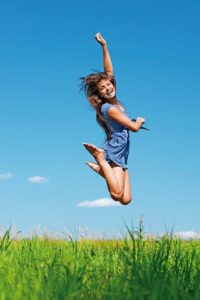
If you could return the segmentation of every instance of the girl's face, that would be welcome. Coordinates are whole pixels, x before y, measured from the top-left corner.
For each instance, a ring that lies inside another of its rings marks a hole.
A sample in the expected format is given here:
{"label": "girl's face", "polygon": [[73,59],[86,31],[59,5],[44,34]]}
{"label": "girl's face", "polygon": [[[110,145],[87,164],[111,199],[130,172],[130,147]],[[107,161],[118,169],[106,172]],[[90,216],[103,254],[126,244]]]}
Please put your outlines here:
{"label": "girl's face", "polygon": [[100,96],[106,99],[111,99],[115,97],[116,93],[115,87],[114,86],[111,82],[110,80],[106,79],[102,79],[97,85],[98,93],[99,91]]}

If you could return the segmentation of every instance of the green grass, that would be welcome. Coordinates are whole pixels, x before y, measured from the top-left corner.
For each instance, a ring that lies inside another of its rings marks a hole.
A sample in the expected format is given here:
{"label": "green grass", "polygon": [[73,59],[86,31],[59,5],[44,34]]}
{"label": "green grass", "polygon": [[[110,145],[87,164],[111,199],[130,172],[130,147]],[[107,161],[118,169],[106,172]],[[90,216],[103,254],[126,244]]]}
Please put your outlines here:
{"label": "green grass", "polygon": [[68,299],[90,299],[94,300],[99,299],[157,299],[161,300],[166,299],[200,299],[200,241],[185,241],[178,239],[172,239],[171,235],[166,235],[159,239],[144,239],[142,233],[138,231],[137,237],[129,230],[128,236],[123,240],[98,241],[86,240],[76,241],[54,240],[35,236],[29,239],[15,240],[10,239],[10,228],[0,241],[0,299],[24,300],[29,299]]}

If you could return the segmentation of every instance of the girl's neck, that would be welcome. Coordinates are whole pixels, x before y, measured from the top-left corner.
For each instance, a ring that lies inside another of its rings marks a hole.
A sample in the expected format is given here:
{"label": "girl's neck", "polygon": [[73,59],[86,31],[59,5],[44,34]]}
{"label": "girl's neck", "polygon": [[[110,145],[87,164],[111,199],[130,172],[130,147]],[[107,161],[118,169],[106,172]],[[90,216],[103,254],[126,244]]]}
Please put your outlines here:
{"label": "girl's neck", "polygon": [[116,98],[112,99],[109,101],[108,102],[114,105],[118,105],[118,102]]}

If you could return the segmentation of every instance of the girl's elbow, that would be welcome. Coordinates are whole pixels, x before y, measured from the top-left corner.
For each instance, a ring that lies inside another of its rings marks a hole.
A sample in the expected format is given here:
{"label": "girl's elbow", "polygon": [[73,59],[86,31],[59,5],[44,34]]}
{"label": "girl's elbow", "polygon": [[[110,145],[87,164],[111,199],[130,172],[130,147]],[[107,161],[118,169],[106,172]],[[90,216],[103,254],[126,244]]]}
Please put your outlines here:
{"label": "girl's elbow", "polygon": [[133,123],[132,121],[130,125],[130,130],[133,132],[138,132],[140,128],[139,124],[136,122],[135,123],[135,119]]}

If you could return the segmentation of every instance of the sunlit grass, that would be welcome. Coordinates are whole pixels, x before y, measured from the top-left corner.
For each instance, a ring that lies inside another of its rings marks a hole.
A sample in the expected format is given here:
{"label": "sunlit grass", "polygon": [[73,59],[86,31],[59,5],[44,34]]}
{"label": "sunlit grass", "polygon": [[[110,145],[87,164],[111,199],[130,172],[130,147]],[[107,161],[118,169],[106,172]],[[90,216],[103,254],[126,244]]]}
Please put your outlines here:
{"label": "sunlit grass", "polygon": [[141,225],[138,229],[136,233],[127,228],[127,237],[121,240],[72,240],[54,240],[47,237],[41,238],[35,236],[29,239],[13,240],[10,235],[10,229],[8,229],[0,241],[0,299],[66,299],[160,299],[195,299],[200,300],[200,241],[185,241],[172,237],[171,233],[156,239],[144,238]]}

